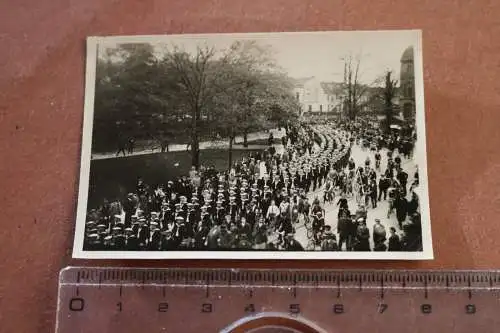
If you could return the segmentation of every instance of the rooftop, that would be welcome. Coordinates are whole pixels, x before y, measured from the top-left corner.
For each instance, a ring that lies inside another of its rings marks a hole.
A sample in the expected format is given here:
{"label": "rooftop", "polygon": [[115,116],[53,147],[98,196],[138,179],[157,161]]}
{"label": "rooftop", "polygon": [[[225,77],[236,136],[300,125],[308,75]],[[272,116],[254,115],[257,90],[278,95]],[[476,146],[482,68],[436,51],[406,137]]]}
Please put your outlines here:
{"label": "rooftop", "polygon": [[404,51],[401,58],[401,62],[412,61],[413,63],[414,57],[414,51],[412,46],[410,46]]}

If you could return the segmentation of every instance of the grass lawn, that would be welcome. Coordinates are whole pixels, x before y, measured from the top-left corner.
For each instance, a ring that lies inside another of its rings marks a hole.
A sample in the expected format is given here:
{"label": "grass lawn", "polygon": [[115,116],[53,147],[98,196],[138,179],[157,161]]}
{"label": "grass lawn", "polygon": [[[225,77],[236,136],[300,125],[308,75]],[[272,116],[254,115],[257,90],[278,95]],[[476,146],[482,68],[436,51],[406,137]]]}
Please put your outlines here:
{"label": "grass lawn", "polygon": [[[172,180],[180,176],[187,175],[191,167],[191,157],[190,152],[178,152],[160,153],[119,158],[92,160],[91,162],[89,186],[88,209],[93,208],[101,204],[105,197],[109,200],[122,199],[129,192],[134,191],[138,176],[142,177],[146,183],[151,185],[158,184],[165,184],[168,180]],[[228,154],[227,150],[214,150],[202,150],[200,154],[200,159],[204,165],[214,165],[217,170],[223,170],[227,169],[228,163]],[[233,150],[233,160],[238,160],[252,152],[252,150]]]}

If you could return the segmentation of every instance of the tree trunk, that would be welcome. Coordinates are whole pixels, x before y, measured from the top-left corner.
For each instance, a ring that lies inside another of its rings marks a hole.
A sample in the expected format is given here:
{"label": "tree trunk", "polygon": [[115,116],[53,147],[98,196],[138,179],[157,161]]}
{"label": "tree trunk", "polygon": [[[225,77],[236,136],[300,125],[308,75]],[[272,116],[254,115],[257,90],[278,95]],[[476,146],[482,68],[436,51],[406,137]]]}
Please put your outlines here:
{"label": "tree trunk", "polygon": [[200,161],[199,136],[198,121],[200,117],[200,112],[199,108],[195,108],[193,114],[192,120],[191,143],[191,148],[192,166],[193,166],[198,170],[200,165]]}
{"label": "tree trunk", "polygon": [[390,126],[392,123],[392,109],[391,107],[386,105],[386,122],[385,127],[386,133],[389,133],[390,131]]}
{"label": "tree trunk", "polygon": [[230,135],[229,140],[228,158],[228,169],[230,170],[232,166],[232,159],[233,147],[234,135]]}
{"label": "tree trunk", "polygon": [[243,134],[243,146],[244,148],[248,148],[248,130],[245,130]]}

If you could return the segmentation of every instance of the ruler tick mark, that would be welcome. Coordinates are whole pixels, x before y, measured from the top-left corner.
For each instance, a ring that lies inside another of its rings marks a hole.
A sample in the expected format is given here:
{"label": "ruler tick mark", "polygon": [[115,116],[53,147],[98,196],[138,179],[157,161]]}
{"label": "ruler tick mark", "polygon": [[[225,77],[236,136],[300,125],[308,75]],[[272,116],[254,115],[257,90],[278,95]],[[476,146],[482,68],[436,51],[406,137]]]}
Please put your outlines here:
{"label": "ruler tick mark", "polygon": [[76,287],[76,296],[79,296],[79,287]]}
{"label": "ruler tick mark", "polygon": [[424,281],[424,298],[427,299],[428,297],[428,286],[427,275]]}
{"label": "ruler tick mark", "polygon": [[294,286],[293,284],[293,297],[296,298],[297,296],[297,280],[296,275],[294,275],[293,282]]}
{"label": "ruler tick mark", "polygon": [[340,277],[337,277],[337,298],[340,298],[341,294],[340,287]]}
{"label": "ruler tick mark", "polygon": [[468,276],[468,298],[471,299],[472,297],[471,283],[470,276]]}
{"label": "ruler tick mark", "polygon": [[120,298],[122,295],[123,290],[123,286],[121,285],[120,284],[119,293]]}
{"label": "ruler tick mark", "polygon": [[384,299],[384,282],[383,278],[381,278],[380,293],[380,298],[383,299]]}
{"label": "ruler tick mark", "polygon": [[164,285],[162,288],[162,296],[165,297],[166,295],[166,289]]}

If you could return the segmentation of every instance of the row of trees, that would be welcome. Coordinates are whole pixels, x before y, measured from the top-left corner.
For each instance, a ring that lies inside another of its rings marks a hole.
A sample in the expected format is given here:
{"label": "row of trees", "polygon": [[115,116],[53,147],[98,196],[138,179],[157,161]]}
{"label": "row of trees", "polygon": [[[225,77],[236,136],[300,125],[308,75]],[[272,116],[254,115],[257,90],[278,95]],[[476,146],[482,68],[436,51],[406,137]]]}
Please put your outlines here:
{"label": "row of trees", "polygon": [[93,150],[107,150],[121,140],[131,137],[139,139],[167,140],[171,143],[189,143],[191,148],[192,164],[198,168],[201,140],[228,139],[230,160],[234,140],[237,135],[247,136],[250,132],[283,125],[298,118],[300,106],[292,94],[293,83],[274,63],[268,49],[261,47],[253,41],[233,43],[228,49],[222,50],[200,46],[192,53],[175,46],[158,48],[148,44],[125,44],[109,49],[98,57],[96,72],[96,83],[94,117]]}

